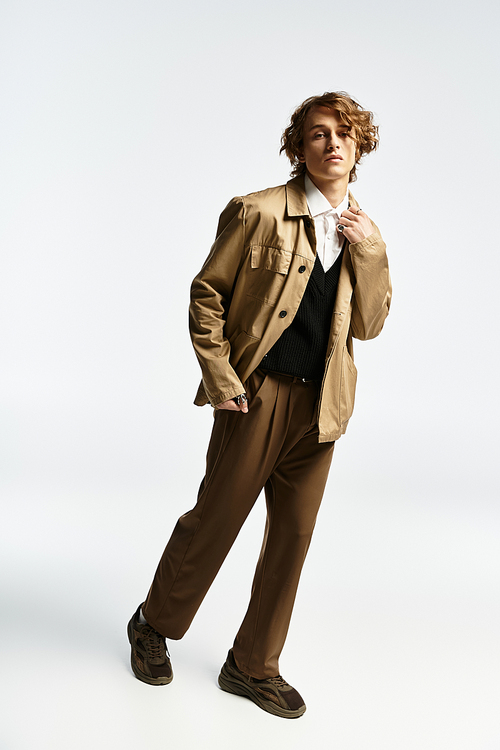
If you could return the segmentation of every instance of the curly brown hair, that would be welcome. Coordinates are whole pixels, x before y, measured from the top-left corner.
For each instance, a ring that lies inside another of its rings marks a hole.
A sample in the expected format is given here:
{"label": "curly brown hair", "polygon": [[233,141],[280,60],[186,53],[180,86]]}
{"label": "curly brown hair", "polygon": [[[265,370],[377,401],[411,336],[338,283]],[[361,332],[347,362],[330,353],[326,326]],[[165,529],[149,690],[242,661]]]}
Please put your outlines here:
{"label": "curly brown hair", "polygon": [[289,126],[284,130],[281,140],[280,154],[285,152],[292,165],[291,176],[295,177],[306,172],[306,165],[298,159],[301,152],[303,143],[303,129],[308,114],[313,107],[318,106],[327,107],[335,111],[342,122],[350,127],[351,131],[350,136],[356,143],[356,160],[349,176],[349,182],[354,182],[356,178],[356,167],[363,156],[375,150],[379,144],[378,131],[378,126],[374,125],[372,112],[365,110],[351,97],[344,91],[338,92],[326,92],[322,95],[314,96],[307,99],[295,110],[291,116]]}

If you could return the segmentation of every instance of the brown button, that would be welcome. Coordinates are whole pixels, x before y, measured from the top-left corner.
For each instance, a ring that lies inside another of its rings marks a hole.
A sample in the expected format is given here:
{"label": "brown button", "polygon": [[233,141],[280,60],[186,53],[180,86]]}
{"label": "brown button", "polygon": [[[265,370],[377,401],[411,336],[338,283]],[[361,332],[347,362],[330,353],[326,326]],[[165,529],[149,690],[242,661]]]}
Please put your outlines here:
{"label": "brown button", "polygon": [[283,318],[287,316],[287,312],[285,310],[281,310],[283,311],[280,311],[279,316],[281,318]]}
{"label": "brown button", "polygon": [[311,222],[310,220],[306,220],[305,223],[307,228],[310,228],[311,226]]}
{"label": "brown button", "polygon": [[307,268],[303,265],[301,266],[300,266],[298,270],[300,274],[301,273],[304,273],[306,269]]}

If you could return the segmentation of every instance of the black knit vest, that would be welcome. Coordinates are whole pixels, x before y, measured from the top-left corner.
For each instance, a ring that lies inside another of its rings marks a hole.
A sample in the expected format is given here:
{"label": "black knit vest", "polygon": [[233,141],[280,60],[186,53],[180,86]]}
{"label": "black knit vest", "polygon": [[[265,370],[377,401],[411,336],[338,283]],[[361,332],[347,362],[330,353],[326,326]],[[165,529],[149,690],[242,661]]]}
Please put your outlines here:
{"label": "black knit vest", "polygon": [[324,371],[329,334],[337,291],[343,253],[341,252],[334,264],[326,273],[318,256],[299,307],[292,322],[262,360],[260,366],[265,369],[303,378],[307,380],[322,379]]}

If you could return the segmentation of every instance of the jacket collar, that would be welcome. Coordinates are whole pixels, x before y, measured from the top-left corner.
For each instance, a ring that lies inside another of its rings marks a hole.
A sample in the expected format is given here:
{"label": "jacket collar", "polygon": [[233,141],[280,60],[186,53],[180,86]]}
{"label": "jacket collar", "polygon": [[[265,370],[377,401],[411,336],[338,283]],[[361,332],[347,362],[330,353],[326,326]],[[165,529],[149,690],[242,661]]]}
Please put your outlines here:
{"label": "jacket collar", "polygon": [[[305,190],[304,181],[304,175],[299,175],[286,183],[286,192],[287,214],[289,217],[302,216],[310,216]],[[359,207],[349,190],[348,195],[350,206]]]}
{"label": "jacket collar", "polygon": [[306,197],[303,175],[299,175],[286,183],[287,214],[289,217],[298,216],[308,216],[310,215]]}

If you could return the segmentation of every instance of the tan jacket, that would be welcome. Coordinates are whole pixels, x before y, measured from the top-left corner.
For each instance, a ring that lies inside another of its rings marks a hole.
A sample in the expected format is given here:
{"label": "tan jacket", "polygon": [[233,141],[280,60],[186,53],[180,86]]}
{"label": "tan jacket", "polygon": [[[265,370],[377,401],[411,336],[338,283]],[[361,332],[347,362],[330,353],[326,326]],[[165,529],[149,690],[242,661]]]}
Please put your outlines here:
{"label": "tan jacket", "polygon": [[[309,213],[302,175],[284,185],[232,199],[220,216],[216,239],[208,257],[192,284],[190,311],[190,329],[193,345],[202,370],[202,381],[194,403],[201,406],[209,402],[214,406],[244,392],[243,384],[294,318],[305,290],[315,262],[316,241],[313,221]],[[389,310],[391,289],[385,245],[375,224],[374,233],[362,241],[349,245],[343,257],[327,352],[325,371],[321,387],[318,411],[319,442],[335,441],[344,433],[353,410],[357,372],[353,360],[352,336],[364,340],[374,338],[380,333]],[[357,206],[356,200],[350,195],[350,206]]]}

